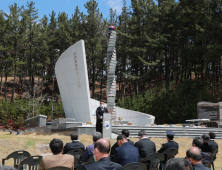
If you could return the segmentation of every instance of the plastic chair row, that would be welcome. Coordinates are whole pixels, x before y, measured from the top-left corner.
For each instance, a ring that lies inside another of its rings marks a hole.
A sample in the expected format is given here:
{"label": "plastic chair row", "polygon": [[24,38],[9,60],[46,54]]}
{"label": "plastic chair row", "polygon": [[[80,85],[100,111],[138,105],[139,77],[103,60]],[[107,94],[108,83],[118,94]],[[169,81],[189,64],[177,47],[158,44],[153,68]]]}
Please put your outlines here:
{"label": "plastic chair row", "polygon": [[[5,165],[5,161],[12,158],[14,161],[14,167],[19,169],[23,169],[23,166],[28,164],[29,170],[37,170],[39,165],[42,158],[42,156],[30,156],[32,155],[28,152],[23,150],[18,150],[20,151],[15,151],[10,154],[5,158],[2,159],[2,165]],[[80,167],[80,160],[84,152],[81,150],[70,150],[67,154],[73,155],[74,157],[74,169],[78,169],[76,168]],[[85,163],[91,163],[89,162],[93,161],[95,160],[91,158]],[[63,166],[62,168],[64,168]]]}
{"label": "plastic chair row", "polygon": [[38,170],[38,167],[42,158],[42,156],[31,156],[31,154],[29,152],[21,150],[13,152],[12,153],[7,156],[7,157],[2,159],[2,165],[5,165],[5,161],[12,158],[13,160],[14,158],[14,164],[13,166],[18,169],[21,170],[22,170],[24,165],[28,165],[28,169],[31,170]]}

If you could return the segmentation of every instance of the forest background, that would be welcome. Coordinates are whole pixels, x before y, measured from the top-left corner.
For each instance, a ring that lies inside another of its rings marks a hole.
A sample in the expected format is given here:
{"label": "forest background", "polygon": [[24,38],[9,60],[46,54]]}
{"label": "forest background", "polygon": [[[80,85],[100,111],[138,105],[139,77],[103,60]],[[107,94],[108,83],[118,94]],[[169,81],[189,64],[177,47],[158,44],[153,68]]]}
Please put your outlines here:
{"label": "forest background", "polygon": [[0,61],[1,91],[2,99],[0,103],[0,124],[7,124],[10,118],[17,124],[24,121],[27,116],[38,114],[52,115],[51,106],[54,101],[54,117],[65,117],[60,97],[54,70],[57,59],[68,47],[81,39],[85,41],[89,84],[92,99],[106,100],[106,62],[107,32],[110,25],[115,26],[117,33],[116,49],[117,53],[117,66],[116,70],[117,82],[117,95],[116,102],[117,106],[150,114],[156,117],[155,123],[181,123],[188,119],[197,118],[197,103],[201,101],[220,102],[222,95],[221,91],[222,59],[222,0],[160,0],[156,1],[150,0],[131,0],[131,6],[127,7],[124,0],[121,14],[117,16],[116,11],[110,9],[109,19],[103,17],[98,8],[98,3],[94,0],[90,0],[85,5],[87,11],[86,15],[77,8],[71,17],[64,12],[56,14],[53,10],[49,17],[38,18],[38,12],[33,1],[27,2],[26,6],[19,7],[16,3],[9,6],[10,13],[0,12]]}

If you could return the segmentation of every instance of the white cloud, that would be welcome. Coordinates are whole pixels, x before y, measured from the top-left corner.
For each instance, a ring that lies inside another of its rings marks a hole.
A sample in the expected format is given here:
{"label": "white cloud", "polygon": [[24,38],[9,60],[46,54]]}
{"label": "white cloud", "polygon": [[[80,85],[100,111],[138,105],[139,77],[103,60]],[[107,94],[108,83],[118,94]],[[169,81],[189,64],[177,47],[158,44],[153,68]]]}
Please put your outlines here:
{"label": "white cloud", "polygon": [[122,4],[123,6],[122,1],[123,0],[108,0],[107,2],[108,6],[114,10],[118,11],[117,12],[117,14],[120,14],[122,10]]}

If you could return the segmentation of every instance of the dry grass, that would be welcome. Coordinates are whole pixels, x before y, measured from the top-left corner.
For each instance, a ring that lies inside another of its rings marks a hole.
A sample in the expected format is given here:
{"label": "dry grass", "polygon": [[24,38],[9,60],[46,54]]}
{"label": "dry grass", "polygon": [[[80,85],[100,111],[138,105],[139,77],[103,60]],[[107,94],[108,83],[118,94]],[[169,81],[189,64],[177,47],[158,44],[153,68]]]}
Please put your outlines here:
{"label": "dry grass", "polygon": [[[8,132],[0,132],[0,160],[5,157],[10,153],[17,150],[27,150],[32,155],[39,155],[51,152],[46,147],[42,149],[41,150],[39,146],[46,145],[48,145],[50,141],[54,138],[58,138],[62,140],[64,143],[69,142],[70,142],[70,138],[71,137],[57,134],[48,135],[39,135],[35,133],[29,134],[15,135],[11,135],[10,136]],[[186,153],[186,151],[190,146],[191,148],[192,139],[190,138],[175,138],[175,140],[179,145],[179,152],[177,156],[175,157],[181,157],[181,158],[185,157]],[[215,162],[215,169],[217,170],[221,170],[222,168],[222,152],[220,148],[219,148],[219,152],[218,152],[216,161]],[[79,139],[86,146],[92,144],[92,137],[88,135],[81,135]],[[157,150],[161,147],[162,143],[166,143],[166,139],[162,138],[153,138],[151,139],[154,143],[155,142]],[[219,147],[221,146],[222,146],[222,140],[214,140],[218,143]],[[110,140],[112,146],[116,141],[114,138]],[[6,165],[11,165],[13,161],[6,161]],[[135,142],[139,140],[136,138],[131,138],[131,140]]]}

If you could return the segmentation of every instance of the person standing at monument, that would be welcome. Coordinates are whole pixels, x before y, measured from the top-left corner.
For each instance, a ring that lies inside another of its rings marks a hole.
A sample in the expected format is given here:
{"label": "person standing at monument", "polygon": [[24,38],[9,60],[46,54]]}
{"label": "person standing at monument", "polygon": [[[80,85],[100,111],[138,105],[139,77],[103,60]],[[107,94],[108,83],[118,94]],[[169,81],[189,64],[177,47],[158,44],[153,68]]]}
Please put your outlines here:
{"label": "person standing at monument", "polygon": [[103,100],[102,102],[101,100],[100,105],[97,109],[96,112],[96,117],[97,117],[96,121],[97,119],[96,124],[96,131],[102,133],[102,127],[103,117],[103,113],[108,113],[108,111],[106,107],[105,106]]}
{"label": "person standing at monument", "polygon": [[163,144],[162,144],[161,148],[156,152],[161,153],[168,149],[173,148],[178,150],[179,148],[178,143],[173,141],[173,140],[175,133],[173,131],[167,130],[166,133],[166,137],[168,142]]}

